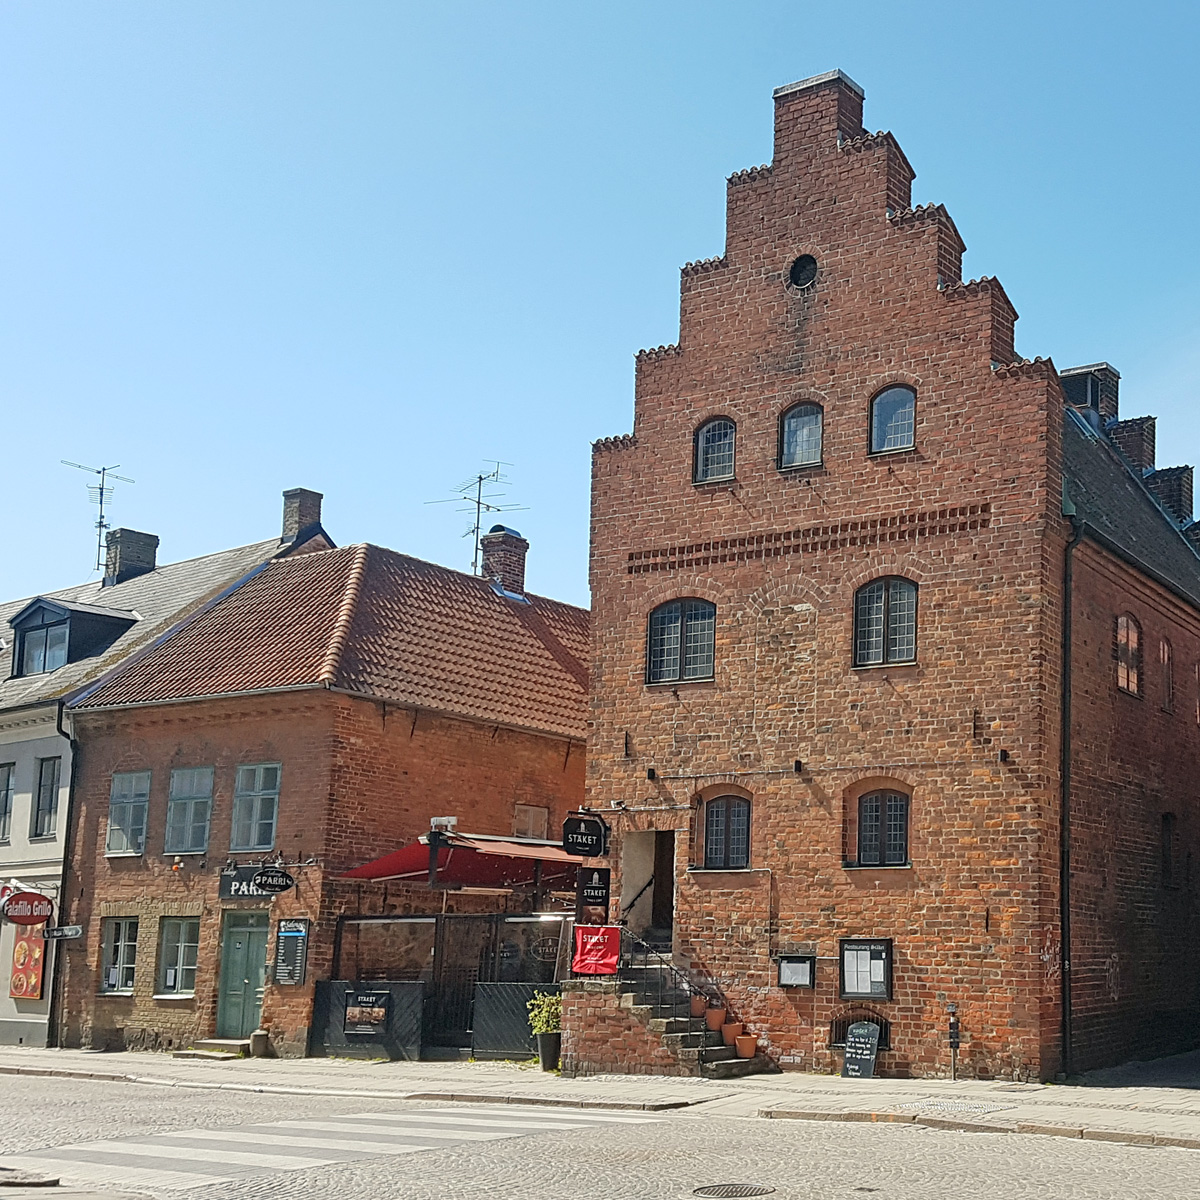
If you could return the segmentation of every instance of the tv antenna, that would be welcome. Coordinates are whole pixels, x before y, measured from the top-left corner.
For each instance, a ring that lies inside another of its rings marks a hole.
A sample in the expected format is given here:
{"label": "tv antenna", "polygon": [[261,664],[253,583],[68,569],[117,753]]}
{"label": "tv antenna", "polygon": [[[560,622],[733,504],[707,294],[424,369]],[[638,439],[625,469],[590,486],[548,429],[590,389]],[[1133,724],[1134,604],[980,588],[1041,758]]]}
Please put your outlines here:
{"label": "tv antenna", "polygon": [[116,480],[132,484],[135,480],[115,474],[116,469],[120,464],[98,468],[92,467],[66,460],[59,460],[65,465],[99,476],[99,483],[88,486],[89,500],[98,506],[98,518],[95,524],[97,531],[97,544],[95,570],[101,571],[103,563],[104,535],[109,526],[105,516],[105,504],[110,500],[114,490],[107,480]]}
{"label": "tv antenna", "polygon": [[463,503],[458,512],[473,514],[473,521],[462,536],[473,538],[472,574],[482,575],[482,555],[480,541],[484,514],[498,513],[512,511],[526,511],[529,507],[510,503],[493,503],[503,498],[503,491],[488,491],[492,488],[506,488],[510,482],[500,468],[513,464],[494,460],[485,460],[494,463],[494,468],[487,472],[481,472],[454,488],[455,496],[442,500],[426,501],[427,504],[458,502]]}

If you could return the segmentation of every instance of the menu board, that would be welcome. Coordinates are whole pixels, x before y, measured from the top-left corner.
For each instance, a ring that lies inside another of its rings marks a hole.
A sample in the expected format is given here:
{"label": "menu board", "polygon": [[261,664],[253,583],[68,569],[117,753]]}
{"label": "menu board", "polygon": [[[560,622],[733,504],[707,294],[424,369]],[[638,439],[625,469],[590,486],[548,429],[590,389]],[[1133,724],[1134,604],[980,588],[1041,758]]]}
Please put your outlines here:
{"label": "menu board", "polygon": [[39,1001],[42,997],[45,956],[45,943],[40,933],[35,934],[15,925],[15,933],[10,980],[10,998]]}
{"label": "menu board", "polygon": [[274,971],[274,982],[278,985],[298,985],[304,982],[306,964],[309,923],[308,919],[280,919],[277,925]]}

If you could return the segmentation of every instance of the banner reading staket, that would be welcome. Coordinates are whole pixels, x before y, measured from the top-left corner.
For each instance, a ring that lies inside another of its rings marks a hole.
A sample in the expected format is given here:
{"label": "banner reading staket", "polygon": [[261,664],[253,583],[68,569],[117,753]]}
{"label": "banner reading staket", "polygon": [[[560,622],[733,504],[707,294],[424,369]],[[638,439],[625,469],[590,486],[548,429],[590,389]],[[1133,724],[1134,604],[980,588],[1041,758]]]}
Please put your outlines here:
{"label": "banner reading staket", "polygon": [[575,928],[575,951],[572,963],[572,971],[579,974],[602,975],[613,975],[617,973],[619,964],[621,930],[619,926],[577,926]]}

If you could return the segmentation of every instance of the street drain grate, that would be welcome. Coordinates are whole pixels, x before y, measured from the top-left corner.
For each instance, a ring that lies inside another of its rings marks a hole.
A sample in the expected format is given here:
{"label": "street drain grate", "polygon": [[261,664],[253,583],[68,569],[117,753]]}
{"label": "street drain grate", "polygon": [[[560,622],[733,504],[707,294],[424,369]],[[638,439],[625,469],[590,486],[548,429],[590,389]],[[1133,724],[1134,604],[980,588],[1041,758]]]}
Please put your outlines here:
{"label": "street drain grate", "polygon": [[698,1196],[720,1198],[751,1197],[761,1196],[773,1193],[775,1189],[771,1187],[756,1185],[728,1183],[724,1184],[709,1185],[694,1189],[693,1194]]}

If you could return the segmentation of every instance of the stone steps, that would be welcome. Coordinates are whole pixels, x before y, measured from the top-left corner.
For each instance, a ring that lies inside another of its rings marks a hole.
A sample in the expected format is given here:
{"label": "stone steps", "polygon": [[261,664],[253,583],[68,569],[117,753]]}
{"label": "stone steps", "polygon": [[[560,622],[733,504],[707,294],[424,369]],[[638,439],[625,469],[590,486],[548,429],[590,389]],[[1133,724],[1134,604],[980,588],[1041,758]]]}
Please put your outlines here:
{"label": "stone steps", "polygon": [[777,1073],[778,1069],[767,1056],[758,1053],[754,1058],[744,1059],[734,1058],[702,1062],[700,1066],[700,1073],[704,1078],[719,1079],[737,1078],[760,1073]]}
{"label": "stone steps", "polygon": [[194,1059],[212,1061],[233,1061],[243,1059],[243,1055],[239,1053],[198,1049],[180,1049],[172,1052],[172,1057],[179,1059]]}
{"label": "stone steps", "polygon": [[223,1038],[207,1038],[194,1041],[191,1046],[191,1050],[199,1050],[230,1054],[236,1056],[249,1057],[252,1041],[248,1038],[243,1039]]}

